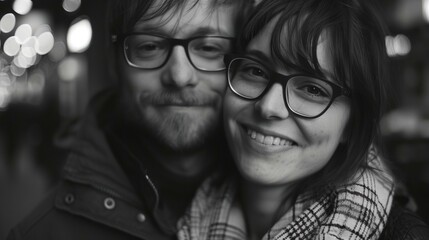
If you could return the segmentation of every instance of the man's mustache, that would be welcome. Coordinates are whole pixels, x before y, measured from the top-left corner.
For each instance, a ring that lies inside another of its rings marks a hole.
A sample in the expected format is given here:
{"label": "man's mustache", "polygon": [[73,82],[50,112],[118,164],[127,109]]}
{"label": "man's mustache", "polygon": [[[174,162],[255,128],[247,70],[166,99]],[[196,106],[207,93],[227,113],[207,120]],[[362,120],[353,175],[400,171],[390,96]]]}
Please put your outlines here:
{"label": "man's mustache", "polygon": [[144,104],[150,104],[163,106],[164,105],[169,106],[167,105],[186,106],[215,106],[218,101],[218,95],[213,94],[201,93],[193,91],[186,91],[180,90],[182,91],[164,91],[155,93],[147,94],[140,94],[139,101]]}

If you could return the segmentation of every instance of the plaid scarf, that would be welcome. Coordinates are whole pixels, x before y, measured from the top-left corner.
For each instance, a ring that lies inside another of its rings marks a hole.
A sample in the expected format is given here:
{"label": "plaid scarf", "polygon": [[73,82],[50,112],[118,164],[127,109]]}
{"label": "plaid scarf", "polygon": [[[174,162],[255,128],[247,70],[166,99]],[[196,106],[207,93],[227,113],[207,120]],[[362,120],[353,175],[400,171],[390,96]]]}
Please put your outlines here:
{"label": "plaid scarf", "polygon": [[[311,239],[323,240],[332,239],[355,239],[359,240],[378,239],[386,223],[391,206],[394,187],[392,178],[383,169],[380,160],[372,150],[369,156],[370,165],[381,171],[378,175],[374,172],[378,170],[363,170],[355,182],[337,188],[327,190],[316,198],[312,197],[308,193],[299,195],[295,203],[271,228],[263,237],[262,240]],[[229,179],[219,187],[213,187],[214,178],[209,178],[199,189],[190,207],[185,215],[178,223],[178,240],[201,240],[205,239],[216,240],[239,240],[246,239],[246,231],[242,224],[237,224],[235,215],[237,212],[234,202],[236,196],[237,184],[233,178]]]}

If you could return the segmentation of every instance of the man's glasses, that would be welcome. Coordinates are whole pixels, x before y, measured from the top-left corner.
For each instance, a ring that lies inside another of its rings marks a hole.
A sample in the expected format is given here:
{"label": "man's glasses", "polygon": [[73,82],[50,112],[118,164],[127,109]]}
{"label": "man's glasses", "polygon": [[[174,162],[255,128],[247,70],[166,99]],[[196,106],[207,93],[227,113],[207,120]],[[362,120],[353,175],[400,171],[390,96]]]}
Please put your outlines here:
{"label": "man's glasses", "polygon": [[124,55],[129,65],[135,67],[148,70],[158,69],[164,66],[168,60],[172,52],[173,47],[179,45],[184,47],[187,56],[191,64],[197,69],[203,71],[221,71],[226,69],[225,65],[223,61],[224,55],[231,52],[234,38],[218,36],[201,36],[184,39],[179,39],[169,38],[158,35],[143,33],[131,33],[119,36],[119,40],[123,42]]}
{"label": "man's glasses", "polygon": [[282,85],[284,102],[288,111],[298,116],[305,118],[316,118],[322,115],[330,106],[336,97],[342,95],[349,96],[349,91],[345,88],[327,80],[311,76],[301,74],[285,75],[279,74],[257,60],[243,56],[225,55],[225,64],[227,67],[228,83],[231,90],[237,95],[242,98],[250,100],[256,100],[262,98],[269,90],[274,83],[278,83]]}

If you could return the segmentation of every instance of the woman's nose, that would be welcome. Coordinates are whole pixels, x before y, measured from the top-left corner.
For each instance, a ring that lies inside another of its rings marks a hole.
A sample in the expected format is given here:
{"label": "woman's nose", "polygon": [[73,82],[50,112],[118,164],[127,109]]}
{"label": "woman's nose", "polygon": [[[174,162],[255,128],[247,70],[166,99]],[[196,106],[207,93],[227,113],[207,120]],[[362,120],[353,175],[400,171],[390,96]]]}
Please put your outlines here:
{"label": "woman's nose", "polygon": [[266,92],[264,96],[255,103],[255,109],[259,115],[265,119],[275,120],[279,120],[287,118],[289,116],[289,112],[285,105],[283,90],[282,86],[280,84],[276,83]]}

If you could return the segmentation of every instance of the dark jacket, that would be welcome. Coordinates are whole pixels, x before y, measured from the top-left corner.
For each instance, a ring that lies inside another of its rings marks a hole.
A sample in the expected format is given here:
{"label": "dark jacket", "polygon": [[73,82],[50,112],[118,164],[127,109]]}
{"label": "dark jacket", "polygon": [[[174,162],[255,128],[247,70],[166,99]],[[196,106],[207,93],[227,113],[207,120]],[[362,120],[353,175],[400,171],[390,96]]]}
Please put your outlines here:
{"label": "dark jacket", "polygon": [[399,201],[394,201],[388,219],[387,223],[379,240],[429,240],[429,227],[418,215],[404,207],[402,205]]}
{"label": "dark jacket", "polygon": [[[76,142],[64,168],[64,178],[53,192],[23,221],[12,230],[8,239],[15,239],[50,240],[77,239],[82,240],[91,239],[174,239],[175,231],[162,231],[158,217],[159,195],[149,176],[145,174],[142,183],[145,195],[146,202],[142,201],[140,194],[136,194],[135,189],[115,157],[104,133],[100,128],[95,116],[93,108],[84,120]],[[162,215],[165,219],[165,211]]]}

